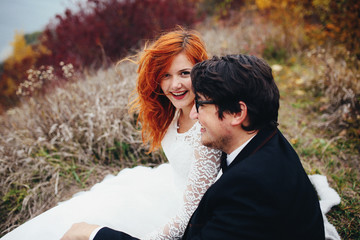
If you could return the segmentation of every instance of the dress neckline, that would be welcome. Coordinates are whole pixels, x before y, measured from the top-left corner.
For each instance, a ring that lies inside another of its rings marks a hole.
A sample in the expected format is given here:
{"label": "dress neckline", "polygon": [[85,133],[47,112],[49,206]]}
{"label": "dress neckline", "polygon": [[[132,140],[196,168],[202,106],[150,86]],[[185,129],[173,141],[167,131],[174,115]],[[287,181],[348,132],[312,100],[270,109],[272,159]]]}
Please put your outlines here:
{"label": "dress neckline", "polygon": [[198,122],[197,120],[194,124],[193,124],[191,128],[189,128],[186,132],[180,133],[178,131],[178,121],[180,114],[180,109],[176,109],[176,110],[173,123],[175,130],[176,135],[180,136],[185,135],[193,131],[193,130]]}

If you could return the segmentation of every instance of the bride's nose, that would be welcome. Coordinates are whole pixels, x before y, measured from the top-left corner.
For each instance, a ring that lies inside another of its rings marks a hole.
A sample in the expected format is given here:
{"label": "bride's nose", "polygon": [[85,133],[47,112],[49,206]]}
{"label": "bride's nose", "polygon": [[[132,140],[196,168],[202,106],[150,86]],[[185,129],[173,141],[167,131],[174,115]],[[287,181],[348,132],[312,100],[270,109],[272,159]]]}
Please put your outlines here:
{"label": "bride's nose", "polygon": [[174,77],[172,83],[172,87],[173,89],[177,89],[181,88],[182,84],[181,79],[178,77]]}

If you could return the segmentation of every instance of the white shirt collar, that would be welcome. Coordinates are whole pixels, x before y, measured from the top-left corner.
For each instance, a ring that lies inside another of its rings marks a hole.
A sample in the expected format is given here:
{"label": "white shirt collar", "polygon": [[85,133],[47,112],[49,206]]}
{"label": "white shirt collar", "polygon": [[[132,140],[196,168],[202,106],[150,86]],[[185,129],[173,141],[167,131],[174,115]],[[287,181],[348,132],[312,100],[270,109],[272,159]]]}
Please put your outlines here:
{"label": "white shirt collar", "polygon": [[228,167],[236,157],[245,147],[252,139],[252,138],[256,136],[256,134],[253,136],[239,147],[229,154],[227,155],[227,159],[226,159]]}

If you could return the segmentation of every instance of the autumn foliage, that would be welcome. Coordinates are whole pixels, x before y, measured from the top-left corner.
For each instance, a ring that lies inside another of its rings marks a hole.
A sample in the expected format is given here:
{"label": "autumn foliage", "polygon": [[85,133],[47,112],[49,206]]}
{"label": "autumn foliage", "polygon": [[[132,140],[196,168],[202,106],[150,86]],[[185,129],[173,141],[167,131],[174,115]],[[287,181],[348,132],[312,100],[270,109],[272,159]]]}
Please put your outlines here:
{"label": "autumn foliage", "polygon": [[[37,72],[46,69],[52,69],[52,73],[57,77],[56,81],[65,80],[60,63],[72,64],[74,70],[95,69],[108,66],[126,55],[130,55],[142,46],[147,39],[151,39],[162,31],[167,30],[179,25],[190,27],[201,19],[200,15],[218,15],[217,20],[223,20],[224,16],[238,15],[236,21],[244,20],[239,8],[250,11],[270,21],[277,27],[281,29],[282,34],[263,45],[264,55],[277,58],[284,58],[300,51],[312,48],[320,47],[324,48],[328,45],[342,45],[360,60],[360,3],[356,0],[306,0],[302,1],[292,0],[128,0],[88,0],[78,4],[76,10],[67,9],[63,14],[55,16],[40,36],[36,44],[28,44],[20,34],[15,36],[13,56],[6,60],[0,68],[0,112],[6,108],[13,106],[18,102],[17,89],[22,83],[28,80],[27,72],[30,68]],[[261,30],[255,35],[261,38]]]}
{"label": "autumn foliage", "polygon": [[[288,49],[301,48],[308,47],[309,44],[315,45],[338,44],[344,45],[347,49],[357,55],[357,58],[360,59],[360,23],[359,19],[360,13],[360,2],[356,0],[341,0],[337,1],[331,0],[305,0],[301,1],[293,0],[255,0],[256,5],[262,14],[266,14],[269,18],[283,28],[285,36],[285,44]],[[297,32],[294,31],[299,24],[307,37],[308,41],[294,42]]]}
{"label": "autumn foliage", "polygon": [[337,1],[329,0],[306,0],[302,1],[292,0],[256,0],[256,5],[261,12],[281,27],[284,34],[284,38],[281,46],[277,48],[278,52],[282,48],[291,53],[299,53],[303,52],[304,57],[310,64],[313,74],[312,84],[311,88],[316,96],[322,95],[325,100],[323,104],[319,109],[324,112],[324,117],[325,125],[336,134],[337,132],[333,128],[341,129],[345,128],[349,135],[356,138],[360,137],[360,81],[359,77],[360,57],[360,23],[359,19],[360,13],[360,2],[356,0],[341,0]]}
{"label": "autumn foliage", "polygon": [[7,59],[3,64],[3,71],[1,75],[0,82],[0,114],[3,108],[14,105],[17,101],[16,91],[19,85],[26,79],[27,75],[27,70],[34,66],[39,58],[50,53],[43,45],[39,44],[35,46],[30,45],[26,43],[23,33],[16,33],[15,36],[14,42],[12,43],[13,47],[13,55]]}
{"label": "autumn foliage", "polygon": [[108,60],[115,61],[127,54],[130,48],[136,47],[140,47],[140,40],[150,38],[161,31],[172,28],[178,24],[186,26],[192,25],[196,19],[195,10],[193,1],[189,0],[182,1],[178,0],[124,0],[126,1],[112,0],[103,1],[95,0],[88,0],[85,5],[79,4],[79,10],[76,12],[67,9],[64,16],[56,15],[56,21],[45,29],[43,36],[43,43],[47,48],[52,50],[52,54],[44,57],[39,64],[46,64],[57,65],[60,61],[69,62],[82,67],[98,67]]}

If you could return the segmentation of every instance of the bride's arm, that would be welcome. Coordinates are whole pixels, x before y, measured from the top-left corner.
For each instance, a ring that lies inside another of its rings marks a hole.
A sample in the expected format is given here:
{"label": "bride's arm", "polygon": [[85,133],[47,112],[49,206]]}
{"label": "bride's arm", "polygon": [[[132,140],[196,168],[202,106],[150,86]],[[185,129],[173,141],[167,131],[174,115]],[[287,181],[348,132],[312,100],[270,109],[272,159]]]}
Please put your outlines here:
{"label": "bride's arm", "polygon": [[[171,219],[164,227],[148,235],[143,239],[174,239],[181,238],[183,235],[189,220],[199,203],[203,195],[206,191],[216,180],[220,167],[220,161],[221,151],[210,149],[200,144],[199,141],[193,141],[195,160],[192,164],[187,181],[187,186],[184,192],[184,202],[182,207],[176,216]],[[197,140],[200,140],[200,136],[198,136]]]}

